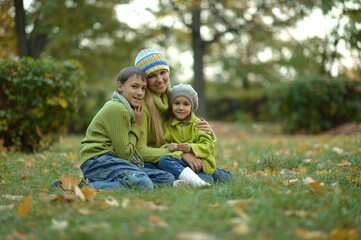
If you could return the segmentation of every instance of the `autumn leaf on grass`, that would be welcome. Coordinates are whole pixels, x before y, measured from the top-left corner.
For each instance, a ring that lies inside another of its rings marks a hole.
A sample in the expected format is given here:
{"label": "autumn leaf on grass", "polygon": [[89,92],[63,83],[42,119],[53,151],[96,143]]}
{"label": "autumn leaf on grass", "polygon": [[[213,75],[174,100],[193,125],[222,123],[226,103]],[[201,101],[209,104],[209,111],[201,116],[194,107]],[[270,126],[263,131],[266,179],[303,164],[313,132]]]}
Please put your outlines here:
{"label": "autumn leaf on grass", "polygon": [[318,216],[318,214],[313,212],[309,212],[302,210],[296,210],[290,209],[285,211],[285,216],[296,216],[300,218],[317,218]]}
{"label": "autumn leaf on grass", "polygon": [[53,219],[52,220],[52,224],[50,228],[56,230],[63,230],[68,226],[68,222],[64,220],[65,221],[60,221]]}
{"label": "autumn leaf on grass", "polygon": [[30,195],[24,200],[24,203],[20,202],[20,204],[18,210],[18,215],[22,217],[24,217],[28,216],[29,213],[31,208],[33,197],[34,196]]}
{"label": "autumn leaf on grass", "polygon": [[103,204],[107,206],[118,207],[119,205],[118,201],[113,197],[112,196],[108,196],[104,201],[104,202]]}
{"label": "autumn leaf on grass", "polygon": [[78,160],[78,155],[73,153],[74,152],[69,152],[66,157],[71,160],[75,160],[73,161]]}
{"label": "autumn leaf on grass", "polygon": [[316,181],[310,177],[306,177],[303,181],[304,184],[307,185],[308,185],[312,183]]}
{"label": "autumn leaf on grass", "polygon": [[310,192],[314,194],[319,194],[328,192],[327,191],[327,189],[318,183],[317,182],[314,182],[309,184],[312,188],[313,189],[310,189]]}
{"label": "autumn leaf on grass", "polygon": [[344,228],[336,228],[331,231],[329,235],[331,239],[336,240],[356,240],[358,236],[358,234],[357,229]]}
{"label": "autumn leaf on grass", "polygon": [[81,181],[81,179],[75,179],[69,174],[67,178],[60,178],[60,180],[62,183],[62,188],[66,190],[70,190],[74,192],[76,196],[77,196],[83,201],[85,201],[85,197],[81,190],[79,189],[79,185]]}
{"label": "autumn leaf on grass", "polygon": [[283,184],[287,186],[296,184],[299,180],[300,179],[291,179],[289,180],[283,179],[281,180],[282,184]]}
{"label": "autumn leaf on grass", "polygon": [[94,200],[96,194],[96,190],[95,190],[92,188],[88,186],[84,186],[80,189],[84,196],[86,200],[90,201]]}
{"label": "autumn leaf on grass", "polygon": [[160,216],[154,215],[150,215],[148,220],[148,224],[154,226],[162,228],[168,228],[168,226],[167,222],[164,221]]}
{"label": "autumn leaf on grass", "polygon": [[239,223],[235,226],[233,230],[236,234],[241,235],[245,235],[249,233],[250,232],[250,228],[247,222],[241,222]]}
{"label": "autumn leaf on grass", "polygon": [[319,230],[313,231],[308,230],[300,227],[297,227],[295,230],[296,236],[302,239],[316,239],[314,240],[323,239],[327,239],[328,237],[327,233],[324,232]]}
{"label": "autumn leaf on grass", "polygon": [[28,160],[23,164],[27,167],[32,167],[34,164],[34,158],[30,157],[31,156],[27,156],[27,158]]}
{"label": "autumn leaf on grass", "polygon": [[182,231],[177,234],[177,240],[216,240],[219,239],[215,236],[205,232],[194,232]]}
{"label": "autumn leaf on grass", "polygon": [[150,201],[146,201],[140,198],[137,198],[137,196],[134,200],[134,204],[138,207],[144,209],[150,210],[154,210],[161,211],[166,210],[169,208],[165,206],[158,205]]}

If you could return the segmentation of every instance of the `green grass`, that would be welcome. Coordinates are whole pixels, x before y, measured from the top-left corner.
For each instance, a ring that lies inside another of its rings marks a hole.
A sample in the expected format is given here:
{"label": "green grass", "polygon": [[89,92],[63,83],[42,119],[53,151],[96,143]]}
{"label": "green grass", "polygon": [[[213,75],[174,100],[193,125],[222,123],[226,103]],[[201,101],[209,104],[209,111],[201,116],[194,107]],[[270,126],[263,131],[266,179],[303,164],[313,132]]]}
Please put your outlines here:
{"label": "green grass", "polygon": [[[39,154],[25,154],[17,152],[3,151],[0,156],[0,239],[191,239],[361,239],[361,185],[352,181],[360,178],[361,150],[360,135],[349,136],[307,135],[280,135],[278,126],[265,124],[240,126],[236,124],[211,123],[218,138],[216,156],[218,166],[228,166],[234,175],[234,181],[202,189],[190,188],[158,188],[151,192],[131,190],[123,192],[98,192],[93,201],[84,201],[76,200],[68,203],[59,199],[65,194],[62,190],[49,187],[53,180],[70,175],[79,178],[82,172],[73,163],[79,161],[74,157],[79,151],[81,136],[68,136],[64,138],[51,149]],[[34,196],[29,215],[23,217],[18,214],[19,205],[30,195]],[[111,206],[104,203],[108,197],[114,197],[120,206]],[[68,225],[64,228],[55,229],[53,221],[65,221]],[[314,187],[303,182],[308,176],[319,184]],[[20,199],[8,199],[7,195],[24,197]],[[287,180],[295,180],[294,184],[287,185]],[[147,207],[149,203],[156,204],[156,207]],[[291,172],[287,174],[282,174],[282,169]]]}

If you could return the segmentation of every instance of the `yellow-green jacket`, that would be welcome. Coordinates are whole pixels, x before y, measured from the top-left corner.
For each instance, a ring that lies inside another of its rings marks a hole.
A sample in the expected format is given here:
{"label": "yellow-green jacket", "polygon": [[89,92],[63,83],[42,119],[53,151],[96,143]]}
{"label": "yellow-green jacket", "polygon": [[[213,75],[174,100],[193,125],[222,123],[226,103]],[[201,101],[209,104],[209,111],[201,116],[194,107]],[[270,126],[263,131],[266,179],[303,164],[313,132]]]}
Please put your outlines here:
{"label": "yellow-green jacket", "polygon": [[166,121],[164,124],[164,136],[166,143],[161,147],[166,147],[170,143],[189,143],[196,157],[201,159],[205,168],[205,173],[213,174],[216,167],[214,150],[215,148],[214,143],[211,136],[200,130],[196,127],[196,123],[201,120],[195,116],[193,112],[190,120],[188,123],[174,119],[170,121]]}

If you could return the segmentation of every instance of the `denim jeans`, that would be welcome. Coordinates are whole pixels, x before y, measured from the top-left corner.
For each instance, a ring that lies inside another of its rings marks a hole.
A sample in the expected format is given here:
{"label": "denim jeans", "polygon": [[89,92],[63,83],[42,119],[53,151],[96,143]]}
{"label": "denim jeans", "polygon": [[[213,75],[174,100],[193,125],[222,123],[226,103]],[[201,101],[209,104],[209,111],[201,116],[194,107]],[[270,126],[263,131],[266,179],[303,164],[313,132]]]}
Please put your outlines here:
{"label": "denim jeans", "polygon": [[150,190],[154,190],[154,185],[159,186],[163,186],[172,185],[175,179],[173,175],[159,169],[139,168],[133,164],[126,160],[116,157],[113,153],[109,152],[109,153],[93,157],[84,163],[81,167],[84,177],[89,181],[89,185],[95,189],[112,190],[122,190],[132,188],[137,189]]}
{"label": "denim jeans", "polygon": [[[186,167],[190,167],[183,159],[179,160],[170,156],[164,156],[156,163],[155,164],[146,162],[144,163],[146,168],[160,169],[169,172],[173,174],[175,178],[178,178],[180,174]],[[217,182],[223,183],[228,182],[232,180],[232,173],[229,172],[223,169],[216,168],[213,174],[211,175],[207,173],[203,172],[197,172],[196,174],[202,179],[207,182],[212,183]]]}

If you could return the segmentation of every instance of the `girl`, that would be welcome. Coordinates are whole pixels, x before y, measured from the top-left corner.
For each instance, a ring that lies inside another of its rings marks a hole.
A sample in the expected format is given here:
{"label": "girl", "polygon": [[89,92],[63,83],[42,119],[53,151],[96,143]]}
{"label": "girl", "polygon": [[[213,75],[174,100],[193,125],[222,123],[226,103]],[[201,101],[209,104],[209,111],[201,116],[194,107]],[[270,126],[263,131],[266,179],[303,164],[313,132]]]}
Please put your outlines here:
{"label": "girl", "polygon": [[140,126],[143,110],[141,102],[145,95],[145,91],[147,86],[146,77],[143,71],[134,67],[129,67],[122,70],[119,74],[117,81],[116,90],[112,96],[112,100],[107,102],[94,117],[87,130],[85,138],[81,141],[81,148],[79,155],[82,163],[81,168],[85,179],[89,180],[89,185],[95,189],[118,190],[132,188],[151,190],[154,188],[153,182],[157,185],[171,185],[174,181],[173,175],[161,170],[144,168],[144,164],[143,160],[136,149],[136,144],[143,135],[143,131]]}
{"label": "girl", "polygon": [[[191,153],[186,153],[178,150],[171,153],[167,148],[159,148],[164,142],[162,124],[167,120],[166,113],[169,107],[168,99],[169,91],[169,71],[170,73],[168,62],[162,53],[153,49],[145,49],[139,52],[135,60],[135,66],[143,70],[146,74],[148,87],[150,94],[146,94],[145,101],[142,103],[144,111],[140,127],[143,131],[145,136],[137,142],[137,148],[145,161],[145,165],[149,168],[157,169],[156,165],[161,158],[165,156],[171,156],[177,159],[182,159],[190,165],[195,172],[204,180],[208,182],[226,182],[231,180],[231,174],[221,169],[216,168],[212,175],[200,171],[202,168],[202,162]],[[209,124],[201,118],[201,121],[196,124],[198,128],[211,136],[214,142],[217,140]]]}
{"label": "girl", "polygon": [[[165,144],[161,147],[165,147],[170,151],[181,150],[182,152],[191,153],[202,162],[201,167],[201,171],[211,175],[214,173],[216,166],[214,152],[214,142],[210,136],[196,127],[196,123],[200,121],[193,112],[198,108],[198,98],[197,93],[189,84],[180,84],[170,89],[170,99],[171,115],[169,120],[164,123],[164,132]],[[158,163],[158,167],[163,170],[170,172],[177,178],[193,186],[205,186],[209,184],[202,180],[191,168],[195,169],[197,166],[191,166],[183,160],[178,160],[170,156],[163,156]]]}

